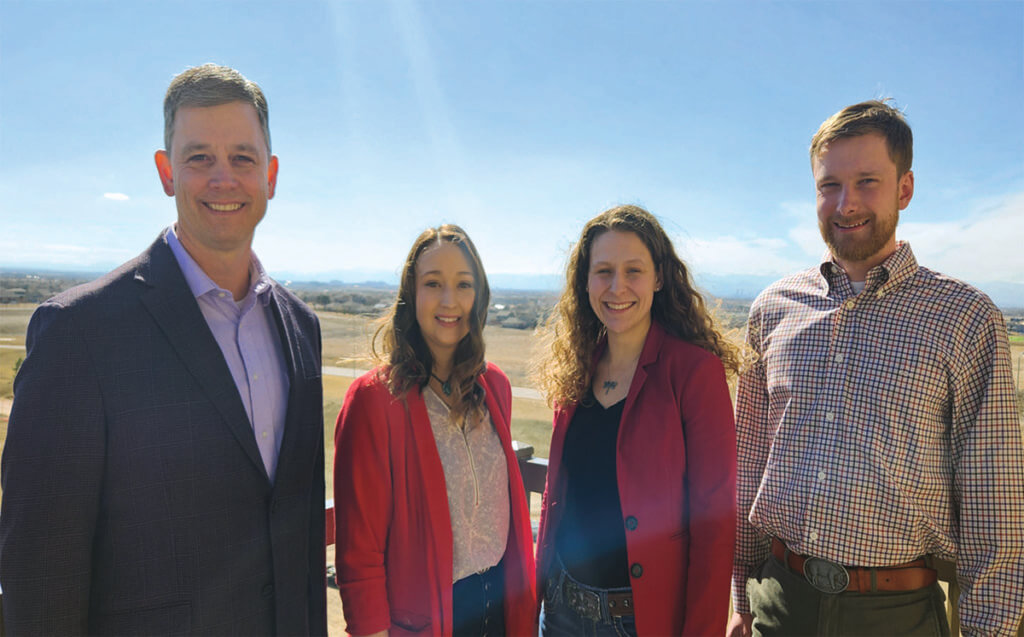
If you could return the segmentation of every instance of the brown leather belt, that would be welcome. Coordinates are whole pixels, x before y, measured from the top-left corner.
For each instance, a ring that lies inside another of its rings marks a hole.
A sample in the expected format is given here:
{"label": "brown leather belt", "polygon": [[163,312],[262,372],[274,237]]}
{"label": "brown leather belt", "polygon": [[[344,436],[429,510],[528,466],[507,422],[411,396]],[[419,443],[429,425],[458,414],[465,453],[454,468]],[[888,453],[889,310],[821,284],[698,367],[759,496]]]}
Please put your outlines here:
{"label": "brown leather belt", "polygon": [[810,561],[819,560],[844,570],[849,576],[849,581],[844,590],[834,592],[853,592],[862,593],[907,591],[920,589],[934,584],[938,580],[936,570],[928,567],[924,558],[893,566],[865,568],[840,566],[826,560],[799,555],[788,550],[780,540],[773,537],[771,547],[772,554],[792,571],[806,577],[814,585],[804,567]]}

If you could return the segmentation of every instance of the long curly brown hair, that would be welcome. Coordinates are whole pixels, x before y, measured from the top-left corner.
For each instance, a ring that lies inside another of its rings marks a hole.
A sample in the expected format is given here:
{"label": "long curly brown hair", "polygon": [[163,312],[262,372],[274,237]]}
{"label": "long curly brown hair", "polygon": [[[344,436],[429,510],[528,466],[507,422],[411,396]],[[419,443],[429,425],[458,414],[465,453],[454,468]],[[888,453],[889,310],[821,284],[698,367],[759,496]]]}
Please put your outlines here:
{"label": "long curly brown hair", "polygon": [[592,364],[595,351],[607,331],[591,307],[587,290],[592,244],[598,236],[611,230],[632,232],[642,240],[650,252],[655,269],[663,283],[654,296],[651,309],[652,318],[668,332],[681,339],[704,348],[719,357],[728,372],[738,374],[742,361],[741,350],[720,332],[702,296],[695,288],[686,265],[677,255],[671,241],[656,218],[643,208],[633,205],[623,205],[606,210],[589,221],[584,227],[580,239],[572,248],[566,272],[566,287],[542,331],[543,352],[532,376],[551,404],[571,404],[581,401],[592,381]]}
{"label": "long curly brown hair", "polygon": [[485,370],[485,346],[482,334],[486,321],[490,297],[489,286],[485,272],[475,246],[462,228],[453,224],[445,224],[435,228],[430,228],[421,233],[414,242],[405,262],[395,303],[381,320],[373,338],[372,351],[391,394],[402,398],[415,385],[422,390],[429,382],[434,360],[416,319],[416,262],[427,249],[449,242],[460,248],[472,270],[475,296],[468,322],[469,332],[456,346],[450,379],[452,394],[451,418],[456,422],[466,422],[468,427],[475,426],[483,414],[484,390],[478,379]]}

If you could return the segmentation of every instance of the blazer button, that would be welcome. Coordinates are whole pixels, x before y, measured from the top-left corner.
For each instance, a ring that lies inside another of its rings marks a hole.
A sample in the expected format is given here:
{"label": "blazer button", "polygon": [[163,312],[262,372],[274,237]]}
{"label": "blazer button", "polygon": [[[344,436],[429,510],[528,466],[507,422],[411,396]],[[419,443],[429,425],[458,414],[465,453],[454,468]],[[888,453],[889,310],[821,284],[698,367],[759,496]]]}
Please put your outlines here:
{"label": "blazer button", "polygon": [[636,529],[638,525],[638,521],[636,517],[632,516],[628,516],[625,521],[626,528],[631,531]]}
{"label": "blazer button", "polygon": [[633,563],[630,569],[630,572],[633,577],[637,578],[641,577],[643,573],[643,569],[642,565],[638,563]]}
{"label": "blazer button", "polygon": [[262,589],[261,593],[263,597],[268,598],[274,595],[274,586],[271,584],[266,584]]}

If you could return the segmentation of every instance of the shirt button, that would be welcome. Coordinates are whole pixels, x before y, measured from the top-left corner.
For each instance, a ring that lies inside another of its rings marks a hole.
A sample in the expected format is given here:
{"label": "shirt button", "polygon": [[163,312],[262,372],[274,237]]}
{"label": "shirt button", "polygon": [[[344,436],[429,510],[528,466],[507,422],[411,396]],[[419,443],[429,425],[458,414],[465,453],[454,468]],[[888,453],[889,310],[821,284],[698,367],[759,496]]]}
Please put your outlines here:
{"label": "shirt button", "polygon": [[835,418],[834,413],[830,411],[825,414],[825,420],[828,422],[833,422]]}
{"label": "shirt button", "polygon": [[641,577],[643,573],[643,569],[642,565],[638,563],[633,563],[630,569],[630,572],[633,577],[637,578]]}
{"label": "shirt button", "polygon": [[268,436],[268,432],[267,431],[263,431],[262,433],[262,437],[265,438]]}
{"label": "shirt button", "polygon": [[817,475],[818,480],[824,482],[826,478],[826,473],[823,471],[819,471]]}
{"label": "shirt button", "polygon": [[837,353],[834,357],[834,362],[838,364],[843,362],[845,356],[841,353]]}
{"label": "shirt button", "polygon": [[846,309],[852,309],[855,307],[856,303],[851,299],[852,300],[847,300],[844,305],[845,305]]}
{"label": "shirt button", "polygon": [[625,521],[626,528],[631,531],[636,529],[638,525],[638,521],[636,517],[632,516],[628,516]]}
{"label": "shirt button", "polygon": [[811,532],[809,535],[809,539],[812,541],[817,541],[819,536],[817,532]]}
{"label": "shirt button", "polygon": [[259,375],[258,374],[254,374],[253,376],[253,380],[257,380],[259,379]]}
{"label": "shirt button", "polygon": [[219,298],[223,298],[225,297],[225,293],[223,292],[219,292],[218,295]]}
{"label": "shirt button", "polygon": [[266,584],[262,589],[261,593],[263,597],[267,598],[271,597],[274,593],[274,586],[271,584]]}
{"label": "shirt button", "polygon": [[881,298],[885,296],[885,292],[882,290],[878,290],[876,293],[876,297],[879,298]]}

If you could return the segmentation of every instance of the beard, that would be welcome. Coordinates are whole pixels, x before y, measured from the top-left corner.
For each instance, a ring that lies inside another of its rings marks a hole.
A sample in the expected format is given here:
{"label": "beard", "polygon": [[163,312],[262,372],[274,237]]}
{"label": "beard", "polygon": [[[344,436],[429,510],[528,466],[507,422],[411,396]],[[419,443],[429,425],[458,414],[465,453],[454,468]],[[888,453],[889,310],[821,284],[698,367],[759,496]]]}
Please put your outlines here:
{"label": "beard", "polygon": [[843,261],[860,262],[867,260],[882,250],[893,237],[899,220],[899,210],[897,202],[894,214],[881,219],[873,212],[867,217],[870,221],[871,232],[869,236],[861,238],[846,237],[835,227],[831,218],[825,221],[819,221],[819,229],[822,237],[834,257]]}

